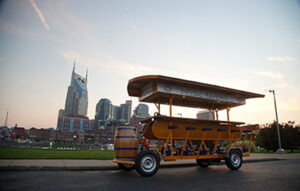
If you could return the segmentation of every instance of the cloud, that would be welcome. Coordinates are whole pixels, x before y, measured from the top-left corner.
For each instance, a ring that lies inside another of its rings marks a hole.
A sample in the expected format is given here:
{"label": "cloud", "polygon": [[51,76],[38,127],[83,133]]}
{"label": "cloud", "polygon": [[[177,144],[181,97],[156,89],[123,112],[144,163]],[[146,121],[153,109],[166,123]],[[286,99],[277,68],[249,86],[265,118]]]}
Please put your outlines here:
{"label": "cloud", "polygon": [[279,73],[280,72],[266,71],[260,71],[256,73],[257,75],[268,78],[272,80],[276,80],[276,84],[277,83],[275,87],[279,88],[283,88],[288,87],[288,85],[284,79],[284,78],[283,74]]}
{"label": "cloud", "polygon": [[0,19],[0,30],[4,31],[8,33],[9,33],[23,37],[28,38],[28,37],[32,37],[32,38],[36,36],[36,34],[32,33],[27,30],[12,23],[9,23],[5,21]]}
{"label": "cloud", "polygon": [[0,62],[4,61],[3,60],[2,56],[1,58],[0,56]]}
{"label": "cloud", "polygon": [[44,16],[39,8],[34,1],[35,0],[29,0],[31,4],[36,12],[41,22],[44,26],[47,32],[48,31],[50,30],[50,27],[47,23]]}
{"label": "cloud", "polygon": [[296,41],[300,43],[300,39],[296,39],[298,40]]}
{"label": "cloud", "polygon": [[131,26],[133,30],[136,30],[136,26],[134,21],[132,19],[131,24]]}
{"label": "cloud", "polygon": [[122,61],[111,60],[113,61],[109,62],[111,63],[104,66],[102,66],[108,70],[113,71],[118,74],[122,74],[124,76],[141,75],[147,73],[151,73],[155,71],[155,69],[147,66],[140,65],[136,65],[132,64]]}
{"label": "cloud", "polygon": [[62,51],[61,53],[64,58],[67,62],[73,62],[75,59],[80,60],[80,54],[77,52],[73,50],[69,50],[71,51]]}
{"label": "cloud", "polygon": [[134,19],[132,19],[131,15],[130,17],[129,8],[128,7],[124,7],[125,11],[126,11],[125,15],[127,16],[125,17],[128,17],[130,22],[131,28],[132,30],[136,30],[136,25]]}
{"label": "cloud", "polygon": [[260,71],[256,73],[260,76],[263,76],[268,78],[278,80],[282,80],[283,76],[282,74],[278,72],[266,71]]}
{"label": "cloud", "polygon": [[[64,6],[64,1],[43,1],[43,2],[47,8],[47,15],[51,15],[46,20],[43,14],[36,4],[34,0],[29,0],[31,5],[34,9],[34,13],[38,16],[45,29],[48,31],[51,29],[56,31],[56,33],[41,33],[37,32],[31,28],[25,27],[21,25],[16,25],[15,23],[9,22],[0,18],[0,30],[16,35],[26,38],[31,38],[44,40],[53,41],[60,44],[64,47],[81,47],[84,45],[88,44],[89,47],[95,44],[95,39],[99,37],[99,33],[96,32],[95,29],[97,25],[89,22],[83,19],[75,14],[70,10]],[[50,23],[51,27],[47,24]]]}
{"label": "cloud", "polygon": [[300,111],[300,101],[299,96],[300,98],[300,93],[299,93],[295,95],[286,99],[279,100],[280,102],[281,107],[283,110],[292,111]]}
{"label": "cloud", "polygon": [[294,62],[296,59],[293,57],[286,56],[284,57],[274,57],[271,56],[267,57],[268,62],[269,61],[276,62],[287,63]]}
{"label": "cloud", "polygon": [[148,66],[133,64],[127,62],[114,59],[111,58],[105,55],[103,56],[80,53],[74,50],[68,50],[66,51],[61,51],[61,54],[67,62],[72,63],[73,63],[75,58],[76,58],[76,64],[82,65],[91,68],[101,71],[105,70],[106,72],[115,74],[116,75],[126,77],[135,75],[139,75],[153,73],[158,72],[153,68]]}
{"label": "cloud", "polygon": [[52,33],[48,33],[46,34],[37,32],[23,27],[0,19],[0,31],[2,31],[12,35],[16,35],[16,36],[24,38],[40,40],[49,42],[50,41],[56,42],[57,43],[66,44],[66,43],[65,39],[59,38],[53,34]]}

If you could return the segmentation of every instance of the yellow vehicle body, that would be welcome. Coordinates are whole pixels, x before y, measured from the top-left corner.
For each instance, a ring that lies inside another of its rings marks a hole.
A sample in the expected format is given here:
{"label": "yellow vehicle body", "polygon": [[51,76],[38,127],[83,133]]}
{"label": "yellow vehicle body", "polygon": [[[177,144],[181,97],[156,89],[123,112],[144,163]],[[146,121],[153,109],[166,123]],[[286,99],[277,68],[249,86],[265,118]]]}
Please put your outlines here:
{"label": "yellow vehicle body", "polygon": [[[152,75],[148,76],[141,76],[130,80],[127,87],[129,96],[139,97],[139,101],[153,103],[157,106],[157,112],[154,116],[142,121],[143,127],[143,131],[138,140],[139,147],[138,151],[137,158],[130,161],[118,160],[114,160],[115,163],[135,165],[139,159],[139,152],[147,150],[152,151],[158,155],[161,160],[172,161],[180,159],[199,159],[197,160],[227,159],[232,149],[236,150],[241,156],[245,157],[249,156],[251,149],[251,142],[258,132],[258,124],[246,125],[242,122],[236,122],[230,121],[229,113],[231,108],[246,104],[246,99],[253,98],[264,97],[264,95],[208,84],[157,75]],[[185,118],[172,116],[172,105],[208,109],[213,115],[213,120],[209,120]],[[160,115],[160,104],[170,105],[170,116]],[[223,121],[218,119],[218,110],[227,110],[227,120]],[[245,140],[249,137],[249,147],[245,149]],[[155,146],[148,143],[155,141]],[[240,139],[241,144],[237,144]]]}

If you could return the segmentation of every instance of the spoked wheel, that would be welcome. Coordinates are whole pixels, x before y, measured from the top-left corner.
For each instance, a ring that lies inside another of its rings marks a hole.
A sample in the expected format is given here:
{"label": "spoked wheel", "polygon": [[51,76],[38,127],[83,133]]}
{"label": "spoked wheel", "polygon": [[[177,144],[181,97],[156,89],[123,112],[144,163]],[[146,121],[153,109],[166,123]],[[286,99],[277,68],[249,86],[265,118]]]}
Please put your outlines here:
{"label": "spoked wheel", "polygon": [[232,169],[230,170],[235,170],[239,169],[242,165],[242,157],[241,153],[237,150],[231,150],[229,153],[229,154],[228,158],[225,158],[225,162],[228,168]]}
{"label": "spoked wheel", "polygon": [[205,168],[209,166],[211,162],[210,159],[196,159],[197,165],[203,167],[201,168]]}
{"label": "spoked wheel", "polygon": [[130,164],[124,164],[126,163],[122,164],[124,163],[118,163],[118,167],[123,170],[125,171],[129,171],[133,169],[134,169],[134,165]]}
{"label": "spoked wheel", "polygon": [[152,151],[146,150],[144,150],[139,153],[136,160],[136,168],[137,172],[143,176],[151,176],[155,174],[159,169],[160,164],[160,160],[158,155]]}

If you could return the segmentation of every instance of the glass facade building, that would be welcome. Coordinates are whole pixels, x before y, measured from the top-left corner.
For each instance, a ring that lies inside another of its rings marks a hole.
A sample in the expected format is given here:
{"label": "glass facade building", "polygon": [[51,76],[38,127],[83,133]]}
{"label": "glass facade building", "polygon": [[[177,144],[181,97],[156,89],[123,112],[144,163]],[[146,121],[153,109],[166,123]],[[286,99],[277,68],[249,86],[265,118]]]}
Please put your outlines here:
{"label": "glass facade building", "polygon": [[113,120],[120,120],[120,118],[121,112],[120,114],[121,109],[120,111],[120,106],[113,106]]}
{"label": "glass facade building", "polygon": [[57,129],[64,132],[83,131],[92,131],[94,122],[93,120],[89,120],[87,116],[88,101],[87,80],[87,72],[85,78],[76,73],[75,72],[75,62],[74,64],[71,78],[71,82],[68,88],[65,105],[65,109],[60,109],[58,114]]}
{"label": "glass facade building", "polygon": [[57,129],[65,132],[84,131],[88,132],[89,131],[93,131],[94,129],[93,125],[94,121],[92,120],[90,120],[86,117],[74,116],[71,115],[67,116],[63,116],[58,118]]}
{"label": "glass facade building", "polygon": [[100,99],[96,106],[96,112],[95,119],[98,120],[104,121],[111,120],[113,117],[113,106],[110,100],[106,98],[101,98],[103,99]]}
{"label": "glass facade building", "polygon": [[140,104],[135,108],[134,113],[134,115],[139,116],[149,116],[149,109],[148,105],[144,104]]}
{"label": "glass facade building", "polygon": [[125,104],[121,104],[120,107],[120,120],[126,123],[129,123],[132,113],[132,101],[130,100],[126,100],[126,103]]}
{"label": "glass facade building", "polygon": [[72,73],[71,82],[71,83],[68,89],[66,100],[64,113],[65,115],[72,114],[87,116],[88,100],[87,81],[87,72],[85,78],[76,73],[75,72],[75,62],[74,65]]}

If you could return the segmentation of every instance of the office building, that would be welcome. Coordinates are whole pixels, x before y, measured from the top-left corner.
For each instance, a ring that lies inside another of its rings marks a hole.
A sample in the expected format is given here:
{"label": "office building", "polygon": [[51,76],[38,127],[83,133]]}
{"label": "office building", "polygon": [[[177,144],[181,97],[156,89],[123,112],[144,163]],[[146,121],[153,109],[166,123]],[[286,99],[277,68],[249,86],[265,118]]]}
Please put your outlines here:
{"label": "office building", "polygon": [[120,111],[120,106],[113,106],[113,120],[120,120],[120,118],[121,112],[120,114],[121,109]]}
{"label": "office building", "polygon": [[110,100],[106,98],[101,98],[103,99],[100,99],[96,106],[96,112],[95,119],[99,121],[107,121],[112,119],[113,117],[113,106]]}
{"label": "office building", "polygon": [[71,78],[71,82],[68,88],[65,105],[65,109],[60,109],[58,113],[57,130],[66,132],[81,131],[89,131],[93,130],[93,125],[94,121],[89,119],[87,116],[88,103],[87,80],[87,72],[85,78],[75,72],[75,62],[73,68]]}
{"label": "office building", "polygon": [[75,62],[74,64],[72,73],[70,87],[69,85],[68,90],[65,104],[64,115],[73,114],[78,115],[87,116],[88,100],[87,81],[87,72],[85,78],[76,73],[75,72]]}
{"label": "office building", "polygon": [[93,120],[89,120],[89,118],[84,116],[78,115],[70,114],[58,118],[57,129],[58,130],[67,132],[82,131],[86,131],[86,132],[95,130],[94,129],[94,122]]}
{"label": "office building", "polygon": [[125,104],[121,104],[120,107],[120,120],[124,122],[125,123],[129,123],[131,117],[132,111],[131,112],[132,108],[132,101],[130,100],[126,100],[126,103]]}
{"label": "office building", "polygon": [[64,110],[62,109],[60,109],[58,113],[58,117],[63,117],[64,115]]}
{"label": "office building", "polygon": [[149,109],[148,105],[144,104],[140,104],[135,108],[134,112],[134,115],[139,116],[147,116],[148,118],[149,114]]}
{"label": "office building", "polygon": [[207,110],[201,110],[203,111],[199,111],[197,114],[197,119],[212,120],[213,120],[213,113]]}

